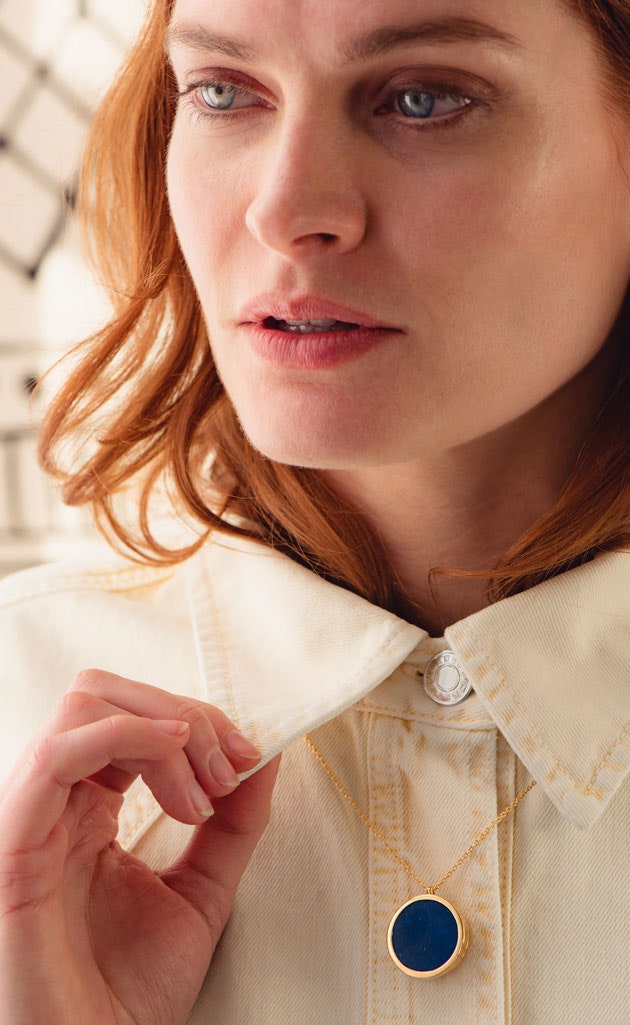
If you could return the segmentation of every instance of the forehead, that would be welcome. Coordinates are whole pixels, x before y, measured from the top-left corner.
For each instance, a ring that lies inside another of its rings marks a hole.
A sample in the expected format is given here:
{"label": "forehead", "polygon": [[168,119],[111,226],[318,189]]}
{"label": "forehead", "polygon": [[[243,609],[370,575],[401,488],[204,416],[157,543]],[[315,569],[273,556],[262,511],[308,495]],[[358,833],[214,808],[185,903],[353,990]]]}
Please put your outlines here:
{"label": "forehead", "polygon": [[[509,45],[548,49],[556,33],[559,41],[568,19],[567,0],[528,0],[524,3],[507,0],[200,0],[199,0],[175,0],[172,17],[171,43],[178,26],[194,29],[208,28],[215,32],[249,41],[252,51],[271,56],[276,52],[299,54],[325,53],[328,58],[335,51],[340,57],[361,54],[356,40],[370,36],[378,43],[378,33],[394,29],[434,28],[434,32],[425,36],[428,42],[453,42],[483,42],[496,47]],[[369,56],[369,41],[365,41],[363,56]]]}

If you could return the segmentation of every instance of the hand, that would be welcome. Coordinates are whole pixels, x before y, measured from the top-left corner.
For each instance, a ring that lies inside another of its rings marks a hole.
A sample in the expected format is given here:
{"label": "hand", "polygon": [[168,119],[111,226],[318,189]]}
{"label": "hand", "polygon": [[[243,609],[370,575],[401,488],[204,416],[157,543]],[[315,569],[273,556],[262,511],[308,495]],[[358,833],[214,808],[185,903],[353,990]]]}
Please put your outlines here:
{"label": "hand", "polygon": [[[234,773],[250,771],[261,757],[218,708],[92,669],[80,675],[12,773],[0,802],[0,1019],[4,1025],[179,1025],[187,1020],[232,907],[239,880],[267,824],[280,757],[239,784]],[[140,773],[162,807],[173,818],[197,826],[186,852],[172,868],[158,875],[114,842],[123,793]]]}

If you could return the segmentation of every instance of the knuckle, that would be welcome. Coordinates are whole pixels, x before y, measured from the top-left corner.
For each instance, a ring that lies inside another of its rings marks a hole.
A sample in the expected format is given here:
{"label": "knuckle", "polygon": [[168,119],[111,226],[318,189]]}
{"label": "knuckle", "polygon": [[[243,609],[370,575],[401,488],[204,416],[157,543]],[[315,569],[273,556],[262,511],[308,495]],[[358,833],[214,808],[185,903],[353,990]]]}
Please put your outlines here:
{"label": "knuckle", "polygon": [[55,720],[68,723],[73,723],[78,720],[83,721],[88,718],[94,709],[95,701],[92,695],[82,691],[72,690],[66,692],[62,697],[59,703]]}
{"label": "knuckle", "polygon": [[269,808],[261,813],[258,814],[256,822],[251,822],[251,833],[258,838],[260,838],[266,830],[270,822],[271,812]]}
{"label": "knuckle", "polygon": [[43,735],[33,746],[29,753],[27,765],[27,773],[30,775],[52,774],[55,758],[55,754],[57,746],[56,737],[53,735]]}
{"label": "knuckle", "polygon": [[0,859],[0,917],[9,917],[15,913],[38,907],[49,895],[55,881],[55,872],[50,869],[64,854],[67,847],[67,835],[64,830],[59,830],[51,834],[43,845],[23,850],[7,850]]}
{"label": "knuckle", "polygon": [[221,816],[220,827],[223,833],[235,839],[258,841],[267,827],[269,820],[269,815],[259,809],[242,811],[238,819]]}
{"label": "knuckle", "polygon": [[5,914],[11,914],[35,902],[32,894],[38,887],[41,870],[39,858],[23,854],[19,852],[10,852],[4,857],[0,867],[0,904]]}
{"label": "knuckle", "polygon": [[89,668],[80,671],[76,676],[70,686],[70,691],[80,691],[89,692],[93,694],[101,694],[104,684],[104,671],[93,668]]}
{"label": "knuckle", "polygon": [[191,726],[199,723],[204,724],[208,724],[208,718],[202,706],[190,700],[180,700],[175,709],[175,717],[180,720],[187,721]]}
{"label": "knuckle", "polygon": [[119,736],[123,719],[123,716],[112,716],[99,721],[98,728],[107,742]]}
{"label": "knuckle", "polygon": [[206,918],[207,923],[211,933],[218,936],[220,935],[232,911],[235,899],[235,895],[233,886],[225,885],[221,879],[213,878],[214,887],[213,902],[213,907],[209,909]]}

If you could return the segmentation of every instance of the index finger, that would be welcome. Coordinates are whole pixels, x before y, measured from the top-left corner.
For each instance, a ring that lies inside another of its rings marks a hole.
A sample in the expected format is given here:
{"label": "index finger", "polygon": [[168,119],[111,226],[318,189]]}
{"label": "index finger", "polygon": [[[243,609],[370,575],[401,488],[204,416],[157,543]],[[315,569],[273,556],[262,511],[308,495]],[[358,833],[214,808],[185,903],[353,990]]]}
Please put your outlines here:
{"label": "index finger", "polygon": [[185,745],[189,730],[187,723],[162,723],[123,714],[66,731],[44,737],[31,752],[24,765],[12,778],[0,810],[2,820],[3,848],[14,851],[32,850],[44,844],[65,810],[73,786],[114,761],[136,759],[152,762],[167,758]]}
{"label": "index finger", "polygon": [[79,674],[69,689],[88,693],[131,714],[151,718],[165,718],[189,722],[191,729],[185,751],[197,778],[205,792],[214,792],[217,784],[229,789],[235,785],[238,773],[249,772],[260,760],[261,755],[254,745],[239,733],[236,726],[220,708],[199,700],[176,694],[105,671],[90,669]]}
{"label": "index finger", "polygon": [[86,691],[102,698],[133,714],[153,718],[169,718],[184,721],[189,721],[187,716],[196,709],[205,713],[210,719],[222,747],[230,752],[230,744],[226,744],[228,736],[238,729],[233,721],[218,707],[197,699],[173,693],[145,683],[141,683],[104,670],[88,669],[78,674],[68,690]]}

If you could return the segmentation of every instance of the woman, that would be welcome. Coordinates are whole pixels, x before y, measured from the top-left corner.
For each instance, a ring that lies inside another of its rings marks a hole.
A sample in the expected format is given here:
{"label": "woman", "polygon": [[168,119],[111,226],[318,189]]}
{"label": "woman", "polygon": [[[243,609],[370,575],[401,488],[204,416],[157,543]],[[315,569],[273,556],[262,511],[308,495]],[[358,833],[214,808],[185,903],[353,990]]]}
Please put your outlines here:
{"label": "woman", "polygon": [[[116,310],[50,408],[42,436],[42,456],[73,504],[89,503],[127,560],[31,570],[3,583],[1,616],[7,762],[16,760],[0,805],[1,985],[2,1021],[123,1025],[435,1022],[622,1023],[628,1003],[627,718],[629,497],[627,291],[630,274],[630,4],[625,0],[455,0],[303,0],[153,0],[143,34],[96,120],[84,174],[84,202]],[[171,539],[155,519],[166,496],[194,536]]]}

